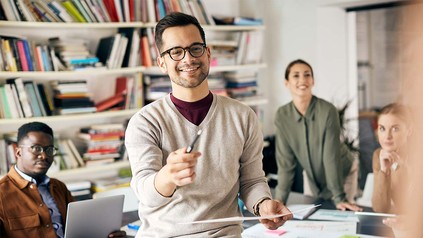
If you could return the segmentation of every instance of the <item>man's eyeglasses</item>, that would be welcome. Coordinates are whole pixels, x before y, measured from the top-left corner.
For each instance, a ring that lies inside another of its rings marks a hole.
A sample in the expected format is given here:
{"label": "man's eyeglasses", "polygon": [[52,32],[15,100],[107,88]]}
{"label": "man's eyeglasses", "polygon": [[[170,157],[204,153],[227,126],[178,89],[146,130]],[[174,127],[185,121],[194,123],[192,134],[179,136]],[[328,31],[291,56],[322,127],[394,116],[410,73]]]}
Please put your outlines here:
{"label": "man's eyeglasses", "polygon": [[58,150],[58,149],[53,146],[41,147],[43,146],[37,145],[31,145],[33,146],[25,145],[21,145],[18,147],[30,148],[32,153],[35,155],[40,155],[44,152],[45,152],[47,156],[53,156],[57,154]]}
{"label": "man's eyeglasses", "polygon": [[185,48],[181,47],[174,47],[165,51],[160,54],[162,58],[166,53],[169,54],[170,58],[175,61],[179,61],[183,59],[185,56],[187,50],[189,52],[191,56],[196,58],[200,57],[204,54],[206,46],[206,44],[204,43],[195,43],[190,46]]}

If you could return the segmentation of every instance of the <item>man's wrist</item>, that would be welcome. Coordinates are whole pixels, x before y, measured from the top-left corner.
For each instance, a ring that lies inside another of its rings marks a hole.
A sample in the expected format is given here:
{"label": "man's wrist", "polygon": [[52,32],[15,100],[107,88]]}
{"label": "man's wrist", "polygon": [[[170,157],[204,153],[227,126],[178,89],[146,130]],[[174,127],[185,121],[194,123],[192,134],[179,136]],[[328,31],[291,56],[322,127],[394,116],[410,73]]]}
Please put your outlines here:
{"label": "man's wrist", "polygon": [[253,212],[255,216],[260,216],[260,206],[263,202],[267,200],[271,200],[271,198],[267,197],[260,199],[253,208]]}

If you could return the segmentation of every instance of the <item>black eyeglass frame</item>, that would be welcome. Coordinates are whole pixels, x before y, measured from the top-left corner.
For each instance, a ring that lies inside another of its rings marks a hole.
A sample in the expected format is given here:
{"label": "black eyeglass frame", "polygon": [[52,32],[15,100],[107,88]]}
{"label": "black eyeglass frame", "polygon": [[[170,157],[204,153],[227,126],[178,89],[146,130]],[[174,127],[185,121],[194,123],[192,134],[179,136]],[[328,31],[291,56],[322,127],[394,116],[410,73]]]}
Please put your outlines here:
{"label": "black eyeglass frame", "polygon": [[[195,58],[199,58],[199,57],[203,56],[203,55],[206,50],[207,45],[204,43],[193,43],[193,44],[189,46],[184,48],[179,46],[171,48],[165,51],[160,54],[160,57],[162,57],[167,53],[172,60],[175,61],[180,61],[185,58],[187,50],[191,56]],[[175,60],[170,53],[170,52],[175,49],[182,49],[183,51],[183,56],[180,58],[182,59]],[[194,46],[202,46],[202,51],[201,55],[197,56],[193,55],[191,51],[191,48]]]}
{"label": "black eyeglass frame", "polygon": [[[26,148],[31,148],[31,153],[35,155],[40,155],[44,152],[45,152],[47,156],[55,156],[57,154],[58,150],[56,147],[52,146],[48,146],[44,147],[40,145],[19,145],[19,147]],[[38,153],[36,149],[33,148],[38,148],[36,147],[41,148],[41,151],[39,152]],[[48,152],[52,150],[54,151],[50,152]]]}

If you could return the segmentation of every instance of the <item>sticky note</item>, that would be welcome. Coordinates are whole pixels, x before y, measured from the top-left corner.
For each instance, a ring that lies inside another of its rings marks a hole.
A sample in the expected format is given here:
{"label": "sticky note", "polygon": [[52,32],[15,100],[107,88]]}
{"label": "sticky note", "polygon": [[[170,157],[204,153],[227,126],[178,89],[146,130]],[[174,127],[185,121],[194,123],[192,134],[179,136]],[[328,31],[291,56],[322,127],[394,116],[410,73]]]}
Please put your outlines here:
{"label": "sticky note", "polygon": [[285,232],[286,234],[286,230],[266,230],[265,233],[273,235],[280,236],[284,234]]}

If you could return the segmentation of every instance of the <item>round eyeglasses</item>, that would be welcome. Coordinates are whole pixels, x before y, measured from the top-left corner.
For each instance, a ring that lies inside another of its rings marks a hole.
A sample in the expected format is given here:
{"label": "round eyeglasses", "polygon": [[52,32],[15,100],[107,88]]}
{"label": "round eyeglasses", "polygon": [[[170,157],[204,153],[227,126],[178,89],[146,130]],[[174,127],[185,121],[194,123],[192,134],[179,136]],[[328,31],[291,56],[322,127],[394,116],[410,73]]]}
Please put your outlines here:
{"label": "round eyeglasses", "polygon": [[166,53],[169,54],[170,58],[175,61],[179,61],[183,59],[185,56],[187,50],[189,52],[191,56],[196,58],[200,57],[204,54],[206,46],[206,44],[204,43],[195,43],[190,46],[185,48],[181,47],[174,47],[165,51],[160,54],[162,58]]}
{"label": "round eyeglasses", "polygon": [[47,156],[53,156],[57,154],[58,150],[58,149],[53,146],[41,147],[43,146],[37,145],[31,145],[33,146],[25,145],[21,145],[18,147],[29,148],[30,148],[32,153],[35,155],[40,155],[44,152],[45,152]]}

